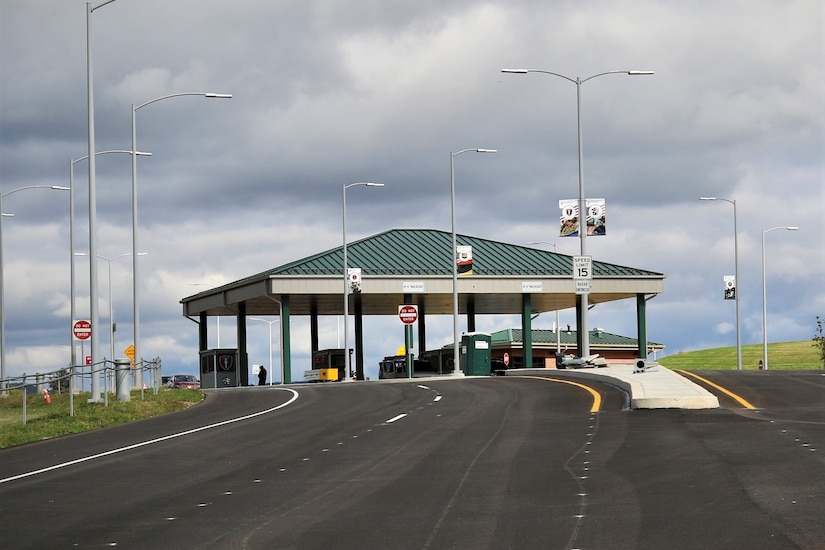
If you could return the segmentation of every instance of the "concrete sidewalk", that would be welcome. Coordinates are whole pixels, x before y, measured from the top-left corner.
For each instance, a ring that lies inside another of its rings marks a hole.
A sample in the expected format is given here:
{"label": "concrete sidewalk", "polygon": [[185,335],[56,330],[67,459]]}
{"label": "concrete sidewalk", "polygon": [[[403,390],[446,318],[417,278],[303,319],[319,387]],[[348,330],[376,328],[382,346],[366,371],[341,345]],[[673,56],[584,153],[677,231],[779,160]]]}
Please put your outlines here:
{"label": "concrete sidewalk", "polygon": [[560,377],[574,379],[596,380],[613,384],[627,391],[630,396],[630,405],[632,409],[704,409],[719,408],[718,397],[688,379],[664,367],[659,366],[645,372],[635,373],[633,365],[617,365],[600,368],[564,369],[552,369],[544,368],[507,370],[505,375],[512,376],[527,375]]}

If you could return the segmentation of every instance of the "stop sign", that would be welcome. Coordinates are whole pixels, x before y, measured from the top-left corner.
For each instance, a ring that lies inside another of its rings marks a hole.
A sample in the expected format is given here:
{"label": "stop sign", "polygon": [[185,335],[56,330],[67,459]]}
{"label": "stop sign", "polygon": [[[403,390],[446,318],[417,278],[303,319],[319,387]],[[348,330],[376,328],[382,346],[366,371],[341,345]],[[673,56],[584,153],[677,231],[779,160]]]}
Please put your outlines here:
{"label": "stop sign", "polygon": [[418,317],[418,311],[417,306],[413,305],[402,305],[398,307],[398,314],[400,319],[403,323],[408,325],[416,322]]}
{"label": "stop sign", "polygon": [[509,354],[510,353],[505,352],[503,356],[503,361],[505,366],[509,366],[510,359]]}
{"label": "stop sign", "polygon": [[85,320],[79,320],[74,322],[72,330],[75,339],[80,340],[86,340],[90,338],[92,329],[90,322]]}

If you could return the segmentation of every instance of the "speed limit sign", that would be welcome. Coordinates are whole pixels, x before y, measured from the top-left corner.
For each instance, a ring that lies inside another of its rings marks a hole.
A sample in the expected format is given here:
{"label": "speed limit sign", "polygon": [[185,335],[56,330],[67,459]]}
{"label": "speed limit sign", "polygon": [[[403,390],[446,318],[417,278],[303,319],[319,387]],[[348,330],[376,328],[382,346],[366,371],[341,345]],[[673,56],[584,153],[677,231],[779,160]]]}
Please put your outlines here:
{"label": "speed limit sign", "polygon": [[592,279],[592,256],[573,256],[573,280],[579,280]]}

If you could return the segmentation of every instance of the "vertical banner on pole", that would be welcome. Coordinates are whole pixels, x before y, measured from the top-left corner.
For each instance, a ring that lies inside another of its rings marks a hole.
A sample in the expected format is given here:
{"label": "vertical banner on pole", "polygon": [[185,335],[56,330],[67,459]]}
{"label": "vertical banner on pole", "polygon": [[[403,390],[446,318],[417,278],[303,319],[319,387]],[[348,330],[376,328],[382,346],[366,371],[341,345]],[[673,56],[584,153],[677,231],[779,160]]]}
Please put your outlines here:
{"label": "vertical banner on pole", "polygon": [[736,300],[736,280],[735,276],[723,276],[724,286],[724,300]]}
{"label": "vertical banner on pole", "polygon": [[[586,208],[587,210],[585,222],[588,236],[599,236],[606,235],[606,203],[604,198],[597,198],[595,199],[586,199]],[[579,236],[579,224],[580,220],[578,203],[578,199],[566,199],[559,200],[560,218],[560,237],[572,237]]]}
{"label": "vertical banner on pole", "polygon": [[457,273],[459,276],[466,275],[473,275],[473,265],[472,246],[456,246],[456,253]]}

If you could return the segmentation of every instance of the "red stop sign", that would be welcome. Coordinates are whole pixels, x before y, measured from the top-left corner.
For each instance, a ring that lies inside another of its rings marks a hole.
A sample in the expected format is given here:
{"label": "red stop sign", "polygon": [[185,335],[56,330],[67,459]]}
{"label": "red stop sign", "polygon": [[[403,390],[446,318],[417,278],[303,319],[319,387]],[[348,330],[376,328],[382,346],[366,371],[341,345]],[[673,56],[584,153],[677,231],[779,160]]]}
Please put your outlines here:
{"label": "red stop sign", "polygon": [[417,306],[411,305],[403,305],[398,307],[398,314],[401,321],[405,324],[412,324],[416,322],[418,317],[418,313]]}
{"label": "red stop sign", "polygon": [[505,352],[503,356],[503,361],[505,366],[509,366],[510,359],[509,354],[510,353]]}
{"label": "red stop sign", "polygon": [[80,340],[86,340],[90,338],[92,329],[90,322],[85,320],[77,320],[73,325],[72,331],[75,339]]}

